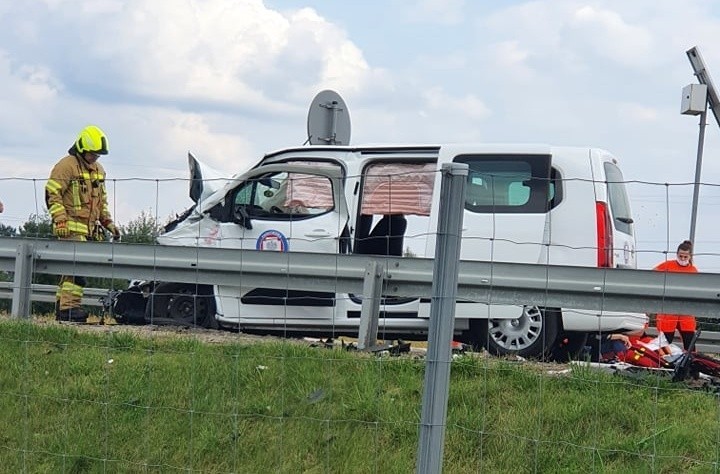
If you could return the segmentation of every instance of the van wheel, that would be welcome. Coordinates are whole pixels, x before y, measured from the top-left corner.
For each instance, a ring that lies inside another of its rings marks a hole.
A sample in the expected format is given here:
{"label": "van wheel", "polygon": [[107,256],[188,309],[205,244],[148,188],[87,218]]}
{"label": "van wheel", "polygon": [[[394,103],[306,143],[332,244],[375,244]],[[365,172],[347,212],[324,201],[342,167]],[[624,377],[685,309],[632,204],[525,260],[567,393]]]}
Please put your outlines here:
{"label": "van wheel", "polygon": [[493,355],[516,355],[524,357],[544,359],[550,356],[558,336],[560,325],[560,311],[550,309],[542,309],[536,306],[524,306],[519,317],[514,319],[500,319],[474,320],[479,330],[475,332],[479,337],[479,343]]}
{"label": "van wheel", "polygon": [[218,328],[215,316],[215,304],[212,292],[212,287],[208,287],[175,283],[160,283],[150,296],[146,308],[146,320],[152,324],[173,324],[211,328]]}

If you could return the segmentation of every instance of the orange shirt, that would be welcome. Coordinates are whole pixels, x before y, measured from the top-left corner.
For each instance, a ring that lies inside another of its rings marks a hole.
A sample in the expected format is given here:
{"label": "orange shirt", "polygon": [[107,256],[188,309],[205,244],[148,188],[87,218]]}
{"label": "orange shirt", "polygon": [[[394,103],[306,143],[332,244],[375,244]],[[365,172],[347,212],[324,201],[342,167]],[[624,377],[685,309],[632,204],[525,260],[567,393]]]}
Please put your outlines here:
{"label": "orange shirt", "polygon": [[679,265],[677,261],[675,259],[671,260],[668,260],[659,264],[652,269],[656,271],[669,272],[692,273],[698,273],[697,269],[694,265],[690,264],[683,266]]}
{"label": "orange shirt", "polygon": [[[682,266],[678,264],[677,260],[673,259],[674,260],[668,260],[657,265],[653,270],[657,271],[666,272],[691,273],[698,273],[697,269],[694,265],[690,264],[686,266]],[[658,314],[656,318],[661,319],[666,316],[670,316],[682,318],[695,318],[691,315],[674,315]],[[660,329],[661,324],[659,324],[657,329]]]}

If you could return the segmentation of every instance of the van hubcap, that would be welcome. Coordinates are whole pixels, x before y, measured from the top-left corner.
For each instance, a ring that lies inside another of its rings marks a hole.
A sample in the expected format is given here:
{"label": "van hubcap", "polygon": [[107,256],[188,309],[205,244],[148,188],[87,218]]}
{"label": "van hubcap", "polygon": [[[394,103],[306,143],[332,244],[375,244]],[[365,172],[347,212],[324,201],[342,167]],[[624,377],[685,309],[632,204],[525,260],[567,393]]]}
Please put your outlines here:
{"label": "van hubcap", "polygon": [[519,350],[527,348],[537,341],[541,336],[543,325],[543,315],[539,308],[535,306],[524,306],[521,317],[514,319],[490,319],[488,323],[489,325],[489,335],[496,345],[508,350]]}

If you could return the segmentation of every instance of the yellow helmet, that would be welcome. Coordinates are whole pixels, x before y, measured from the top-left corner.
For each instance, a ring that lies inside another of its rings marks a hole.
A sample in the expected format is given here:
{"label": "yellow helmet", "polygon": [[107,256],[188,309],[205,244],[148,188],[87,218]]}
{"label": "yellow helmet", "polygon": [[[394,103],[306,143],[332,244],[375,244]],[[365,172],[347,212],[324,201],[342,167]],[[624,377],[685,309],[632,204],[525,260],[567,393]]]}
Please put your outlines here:
{"label": "yellow helmet", "polygon": [[93,125],[88,125],[79,134],[75,143],[75,147],[79,153],[89,152],[103,155],[108,154],[108,150],[107,139],[104,132],[98,127]]}

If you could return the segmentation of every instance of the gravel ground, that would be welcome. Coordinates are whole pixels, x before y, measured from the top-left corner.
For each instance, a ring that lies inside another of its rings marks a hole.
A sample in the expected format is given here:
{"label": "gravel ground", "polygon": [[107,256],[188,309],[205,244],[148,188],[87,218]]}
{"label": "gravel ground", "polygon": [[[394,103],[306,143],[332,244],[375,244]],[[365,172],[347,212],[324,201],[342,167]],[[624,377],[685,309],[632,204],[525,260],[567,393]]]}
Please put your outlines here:
{"label": "gravel ground", "polygon": [[218,330],[199,328],[192,328],[185,326],[134,325],[112,324],[97,324],[59,323],[50,318],[36,317],[33,322],[44,325],[58,325],[71,326],[79,331],[99,334],[104,333],[128,333],[139,336],[152,337],[191,337],[207,343],[251,343],[274,342],[281,341],[279,337],[253,335],[227,330]]}
{"label": "gravel ground", "polygon": [[[313,337],[286,337],[250,334],[224,329],[219,330],[199,328],[191,328],[186,326],[154,325],[96,324],[61,323],[56,321],[52,317],[36,316],[32,319],[35,324],[44,325],[60,325],[72,327],[79,331],[98,334],[109,333],[127,333],[142,337],[162,338],[183,337],[193,338],[205,343],[226,344],[249,344],[287,342],[319,347],[339,348],[355,345],[358,339],[344,336],[332,340]],[[554,375],[566,373],[569,368],[568,364],[549,363],[523,359],[519,357],[507,357],[506,361],[515,364],[525,366]],[[425,356],[427,348],[427,341],[409,341],[411,351],[398,354],[402,357],[421,358]],[[492,357],[486,352],[470,352],[466,345],[465,350],[459,351],[454,350],[455,357]],[[395,356],[391,350],[377,351],[377,356],[386,357]],[[386,341],[388,345],[393,346],[397,341]],[[0,320],[10,318],[6,315],[0,315]],[[358,354],[367,355],[363,351]]]}

